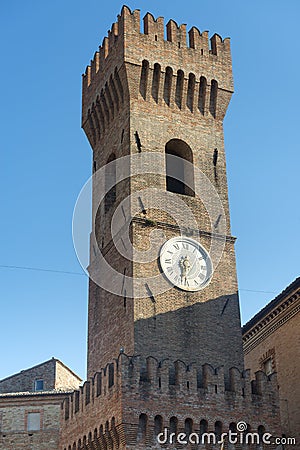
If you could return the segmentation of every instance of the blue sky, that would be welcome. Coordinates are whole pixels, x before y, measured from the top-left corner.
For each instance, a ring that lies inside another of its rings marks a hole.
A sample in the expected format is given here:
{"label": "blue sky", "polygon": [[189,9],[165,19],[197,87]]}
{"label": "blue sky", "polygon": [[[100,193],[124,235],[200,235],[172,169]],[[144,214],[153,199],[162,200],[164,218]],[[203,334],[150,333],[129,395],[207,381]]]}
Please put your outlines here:
{"label": "blue sky", "polygon": [[[61,359],[81,376],[85,377],[86,355],[87,280],[77,260],[72,242],[71,225],[73,210],[78,193],[90,174],[91,151],[80,125],[81,89],[81,75],[122,7],[122,3],[116,0],[110,2],[69,0],[54,0],[50,2],[13,0],[1,4],[0,34],[1,58],[1,232],[0,275],[1,323],[0,334],[2,353],[0,369],[0,379],[54,356]],[[298,36],[300,5],[298,1],[273,1],[207,0],[165,1],[132,1],[127,6],[141,9],[142,17],[146,12],[192,26],[231,38],[235,92],[225,120],[225,138],[231,211],[232,233],[238,237],[236,247],[242,316],[244,323],[299,275],[299,145],[298,141],[300,96],[298,87],[300,43]],[[53,271],[42,271],[9,268],[4,266],[39,268]]]}

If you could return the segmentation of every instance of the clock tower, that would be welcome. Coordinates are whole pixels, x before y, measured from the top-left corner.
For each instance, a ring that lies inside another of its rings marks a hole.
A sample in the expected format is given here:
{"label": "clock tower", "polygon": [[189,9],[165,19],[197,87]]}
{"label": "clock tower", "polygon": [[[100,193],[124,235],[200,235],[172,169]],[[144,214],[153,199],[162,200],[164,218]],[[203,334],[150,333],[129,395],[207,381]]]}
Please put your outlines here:
{"label": "clock tower", "polygon": [[[73,448],[129,448],[133,449],[160,448],[155,435],[165,427],[170,431],[212,430],[218,434],[223,427],[235,426],[243,418],[257,428],[261,422],[270,429],[278,431],[276,379],[268,380],[260,373],[252,387],[244,367],[234,247],[235,238],[231,236],[223,129],[223,121],[233,90],[230,41],[215,34],[209,41],[208,34],[192,27],[187,34],[186,26],[170,20],[166,26],[166,38],[163,18],[155,19],[149,12],[144,18],[141,32],[140,13],[123,6],[121,14],[94,56],[83,77],[82,125],[93,150],[93,219],[90,243],[88,333],[88,379],[81,392],[70,397],[64,406],[63,449],[76,438]],[[251,406],[255,393],[260,396],[260,405]],[[271,404],[273,409],[272,417],[267,415]]]}
{"label": "clock tower", "polygon": [[[82,124],[93,149],[94,171],[94,215],[89,272],[91,277],[89,299],[88,372],[90,376],[118,355],[121,347],[126,354],[152,355],[159,359],[179,360],[204,364],[207,360],[215,367],[222,365],[227,369],[232,366],[243,369],[242,345],[235,262],[234,239],[231,235],[228,201],[223,131],[223,121],[233,88],[229,39],[222,40],[217,34],[209,41],[206,31],[201,34],[195,27],[187,34],[185,25],[178,26],[172,19],[167,25],[167,40],[164,39],[163,18],[155,20],[150,13],[144,17],[144,34],[140,33],[139,11],[131,12],[125,7],[119,20],[95,56],[83,79],[83,114]],[[175,277],[180,277],[180,262],[169,253],[170,258],[159,259],[161,249],[169,240],[181,236],[198,243],[211,261],[210,251],[219,246],[207,284],[193,275],[195,267],[187,275],[185,288],[167,275],[172,270]],[[98,179],[107,177],[112,183],[111,188],[101,203],[101,189],[95,194]],[[110,269],[104,272],[102,258],[123,279],[119,290],[110,289],[118,282],[112,282]],[[128,179],[116,180],[123,165],[128,166]],[[124,43],[120,36],[124,32]]]}

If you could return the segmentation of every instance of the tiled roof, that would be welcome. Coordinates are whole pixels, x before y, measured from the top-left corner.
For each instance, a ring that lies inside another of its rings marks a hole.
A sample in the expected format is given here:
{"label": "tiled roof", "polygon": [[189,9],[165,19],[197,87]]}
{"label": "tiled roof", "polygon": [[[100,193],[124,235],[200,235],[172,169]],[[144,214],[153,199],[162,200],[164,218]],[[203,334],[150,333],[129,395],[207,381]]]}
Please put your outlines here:
{"label": "tiled roof", "polygon": [[44,396],[61,395],[65,395],[74,392],[74,390],[51,390],[49,391],[42,391],[32,392],[26,391],[28,392],[22,392],[0,393],[0,398],[11,397],[33,397]]}

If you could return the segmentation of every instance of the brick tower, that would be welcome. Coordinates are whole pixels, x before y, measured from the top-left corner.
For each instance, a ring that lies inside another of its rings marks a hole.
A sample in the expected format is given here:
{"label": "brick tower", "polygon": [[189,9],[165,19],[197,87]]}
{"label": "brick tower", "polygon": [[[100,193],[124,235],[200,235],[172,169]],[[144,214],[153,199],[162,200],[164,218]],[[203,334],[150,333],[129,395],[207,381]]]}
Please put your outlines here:
{"label": "brick tower", "polygon": [[[254,381],[250,384],[250,373],[244,370],[234,247],[235,239],[231,236],[223,132],[223,121],[233,90],[230,42],[215,34],[209,41],[207,32],[200,33],[194,26],[188,33],[188,45],[185,25],[179,26],[172,20],[167,23],[165,40],[163,18],[154,19],[149,12],[144,18],[144,29],[141,33],[139,12],[125,7],[83,76],[82,125],[92,147],[94,176],[93,205],[95,219],[91,236],[88,341],[88,380],[80,391],[76,391],[64,404],[61,449],[131,449],[162,448],[155,438],[165,427],[170,432],[225,432],[242,420],[247,422],[252,430],[265,429],[271,433],[280,434],[276,377],[267,378],[262,372],[257,373]],[[118,245],[129,246],[123,241],[122,229],[126,224],[133,248],[143,252],[149,250],[151,233],[158,229],[163,235],[151,261],[136,260],[131,249],[121,253]],[[223,250],[218,264],[210,265],[209,250],[216,241],[223,241]],[[112,184],[103,201],[98,205],[97,177]],[[123,161],[129,177],[119,182],[117,170],[107,165],[115,161]],[[118,292],[118,279],[104,272],[106,263],[124,279]],[[142,162],[146,153],[152,155],[158,166],[155,170]],[[128,157],[138,159],[144,170],[136,175]],[[122,215],[118,216],[117,234],[112,231],[111,223],[121,204]],[[203,274],[191,275],[201,260]],[[156,293],[157,279],[162,279],[165,287]],[[193,215],[192,223],[183,212],[186,207]],[[163,248],[172,256],[168,259],[161,253]],[[216,204],[211,192],[218,197],[221,209]],[[105,260],[105,264],[99,263],[99,250]],[[181,253],[175,264],[173,259],[177,250]],[[162,205],[159,193],[167,192]],[[199,190],[207,197],[205,202],[198,194]],[[185,257],[189,268],[182,269]],[[199,249],[204,252],[194,259]],[[174,270],[174,284],[170,277]]]}

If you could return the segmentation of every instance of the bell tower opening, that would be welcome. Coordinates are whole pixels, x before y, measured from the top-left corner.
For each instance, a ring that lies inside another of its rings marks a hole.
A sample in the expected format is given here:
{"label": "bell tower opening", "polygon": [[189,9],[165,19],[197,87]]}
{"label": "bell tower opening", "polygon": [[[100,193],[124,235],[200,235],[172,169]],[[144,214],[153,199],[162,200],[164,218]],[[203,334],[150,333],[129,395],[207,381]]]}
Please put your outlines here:
{"label": "bell tower opening", "polygon": [[[166,171],[166,189],[171,192],[184,195],[195,196],[194,189],[194,172],[192,164],[193,164],[193,154],[191,149],[187,143],[179,139],[172,139],[166,144],[165,149]],[[176,156],[178,158],[173,158],[172,156]]]}

